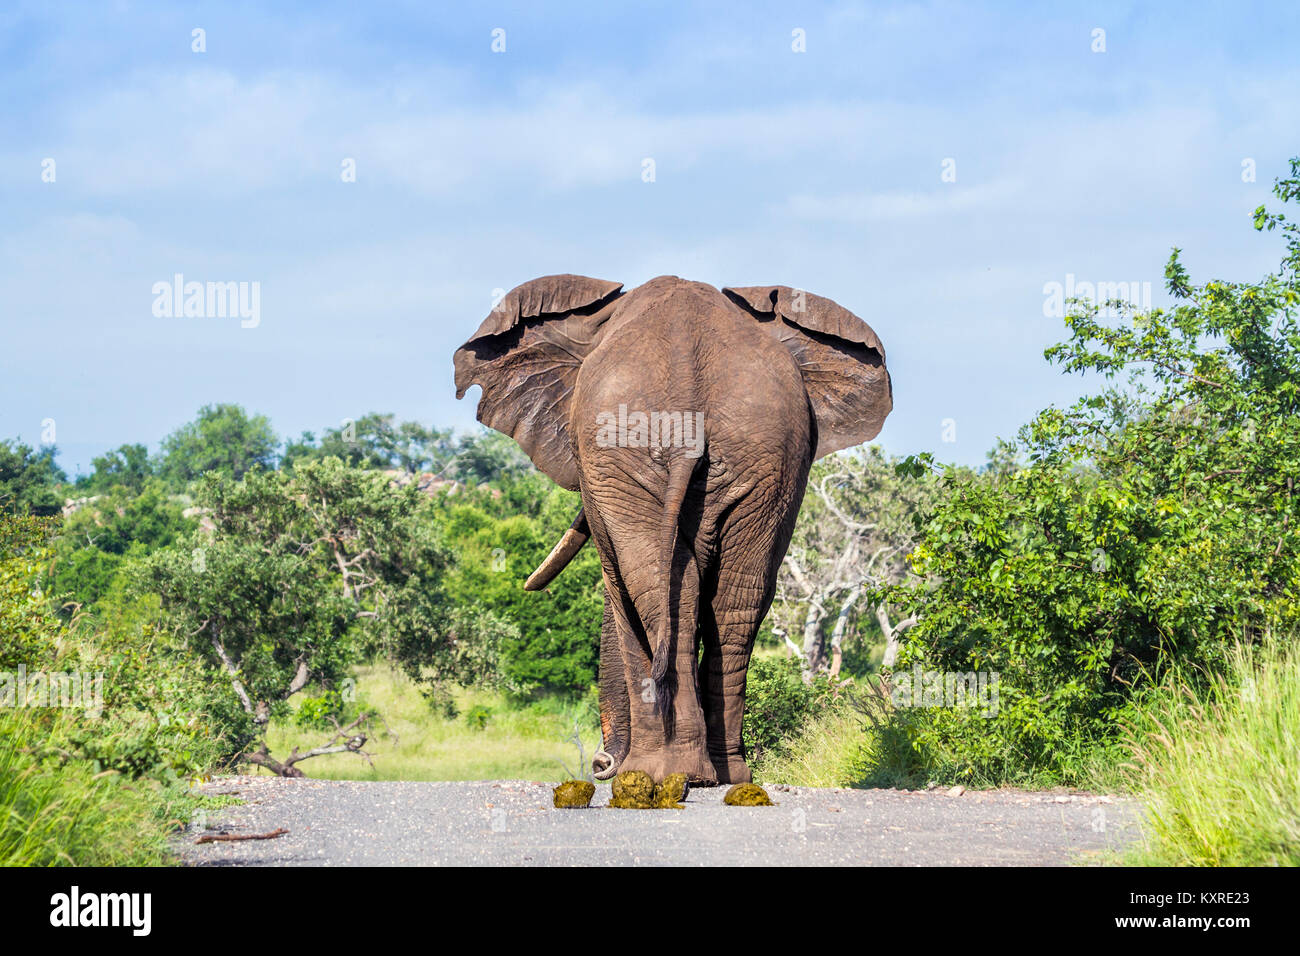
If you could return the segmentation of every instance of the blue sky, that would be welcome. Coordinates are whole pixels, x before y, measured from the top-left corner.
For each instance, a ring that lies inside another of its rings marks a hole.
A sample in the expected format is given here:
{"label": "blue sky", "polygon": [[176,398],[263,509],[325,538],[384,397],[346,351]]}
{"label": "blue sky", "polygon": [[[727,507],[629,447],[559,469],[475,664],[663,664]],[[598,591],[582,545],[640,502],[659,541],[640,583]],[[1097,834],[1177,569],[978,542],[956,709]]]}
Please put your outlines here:
{"label": "blue sky", "polygon": [[[933,451],[941,459],[975,463],[1042,406],[1072,400],[1082,386],[1041,359],[1063,326],[1043,313],[1046,282],[1150,281],[1157,305],[1169,247],[1180,245],[1193,276],[1256,279],[1277,265],[1278,239],[1252,231],[1249,217],[1300,145],[1300,5],[1292,3],[865,4],[473,4],[119,4],[5,4],[0,19],[0,435],[36,443],[52,418],[62,466],[72,474],[123,441],[156,442],[207,403],[231,401],[268,415],[282,436],[378,410],[443,426],[472,427],[476,394],[455,402],[450,355],[490,310],[493,292],[548,273],[575,272],[635,285],[666,272],[721,285],[789,284],[832,298],[870,322],[887,346],[896,406],[879,440],[890,452]],[[156,317],[152,287],[178,273],[190,280],[260,283],[260,320]],[[340,179],[346,158],[356,160],[356,183]],[[192,52],[193,29],[205,30],[206,52]],[[1255,161],[1257,182],[1242,182],[1244,159]],[[55,182],[42,182],[43,160],[55,160]],[[807,52],[792,51],[793,30],[803,30]],[[505,30],[505,52],[491,50],[496,28]],[[654,182],[642,181],[644,159],[655,160]],[[1095,29],[1105,30],[1105,52],[1093,52]]]}

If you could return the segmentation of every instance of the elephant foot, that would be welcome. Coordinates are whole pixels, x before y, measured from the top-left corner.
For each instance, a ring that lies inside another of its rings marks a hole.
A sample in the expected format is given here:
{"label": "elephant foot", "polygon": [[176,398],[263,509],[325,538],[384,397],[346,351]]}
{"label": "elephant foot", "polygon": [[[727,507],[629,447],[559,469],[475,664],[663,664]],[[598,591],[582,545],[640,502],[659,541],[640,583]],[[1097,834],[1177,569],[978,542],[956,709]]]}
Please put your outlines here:
{"label": "elephant foot", "polygon": [[720,756],[713,759],[713,764],[719,784],[727,785],[752,782],[752,773],[744,758],[738,756],[728,757]]}
{"label": "elephant foot", "polygon": [[713,765],[703,747],[697,749],[675,749],[671,747],[662,751],[637,753],[634,748],[618,768],[619,772],[638,770],[645,772],[656,782],[662,782],[669,774],[684,773],[690,786],[705,787],[715,786],[719,781]]}

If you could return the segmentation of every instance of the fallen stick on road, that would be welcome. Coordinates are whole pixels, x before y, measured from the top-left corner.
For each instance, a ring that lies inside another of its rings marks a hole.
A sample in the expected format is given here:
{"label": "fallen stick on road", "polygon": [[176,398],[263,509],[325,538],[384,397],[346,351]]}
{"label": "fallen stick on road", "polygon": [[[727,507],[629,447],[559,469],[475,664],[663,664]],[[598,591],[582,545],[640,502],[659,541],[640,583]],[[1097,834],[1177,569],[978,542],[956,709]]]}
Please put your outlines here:
{"label": "fallen stick on road", "polygon": [[197,839],[195,844],[202,844],[214,842],[230,842],[252,840],[264,840],[276,838],[289,833],[289,829],[279,828],[270,832],[262,834],[237,835],[231,834],[205,834]]}

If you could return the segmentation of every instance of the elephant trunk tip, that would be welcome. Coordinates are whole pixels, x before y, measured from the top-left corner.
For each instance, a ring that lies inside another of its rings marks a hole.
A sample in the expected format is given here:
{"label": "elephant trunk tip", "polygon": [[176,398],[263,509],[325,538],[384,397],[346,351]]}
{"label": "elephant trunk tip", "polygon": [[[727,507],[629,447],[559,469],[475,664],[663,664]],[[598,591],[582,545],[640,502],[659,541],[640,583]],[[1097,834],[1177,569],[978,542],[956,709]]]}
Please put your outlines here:
{"label": "elephant trunk tip", "polygon": [[598,780],[605,780],[614,776],[617,770],[617,765],[612,755],[603,749],[596,752],[593,756],[592,762],[593,776]]}

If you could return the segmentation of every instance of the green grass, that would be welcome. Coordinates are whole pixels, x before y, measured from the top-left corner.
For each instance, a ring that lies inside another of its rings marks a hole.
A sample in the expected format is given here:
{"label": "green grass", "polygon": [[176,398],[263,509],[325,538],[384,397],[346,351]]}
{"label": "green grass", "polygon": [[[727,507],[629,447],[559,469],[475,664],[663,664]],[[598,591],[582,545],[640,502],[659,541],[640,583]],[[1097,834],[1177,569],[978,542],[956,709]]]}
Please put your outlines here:
{"label": "green grass", "polygon": [[1170,679],[1148,702],[1131,730],[1132,776],[1145,806],[1144,841],[1126,861],[1134,864],[1218,866],[1300,865],[1300,653],[1273,642],[1261,648],[1235,651],[1228,672],[1197,682]]}
{"label": "green grass", "polygon": [[114,771],[96,774],[88,761],[70,760],[60,766],[56,759],[37,755],[48,741],[59,737],[64,716],[58,712],[7,709],[0,712],[0,866],[63,865],[92,866],[121,865],[159,865],[169,862],[166,846],[169,813],[189,811],[181,806],[185,799],[149,782],[127,783]]}
{"label": "green grass", "polygon": [[832,708],[805,723],[800,730],[783,741],[781,748],[768,754],[753,768],[755,779],[759,783],[815,787],[852,787],[862,780],[872,762],[875,737],[859,714],[848,708]]}
{"label": "green grass", "polygon": [[[476,690],[462,690],[454,695],[459,716],[449,719],[433,711],[410,677],[385,665],[359,667],[356,675],[358,706],[379,711],[384,723],[375,722],[366,750],[373,755],[374,765],[351,753],[316,756],[297,765],[311,778],[367,780],[455,780],[520,779],[556,781],[590,772],[589,761],[601,741],[596,714],[590,705],[543,701],[521,707],[511,705],[502,695]],[[290,718],[273,721],[267,737],[272,756],[282,760],[296,745],[303,751],[324,743],[329,732],[299,727]],[[577,721],[588,763],[580,767],[577,748],[569,738]],[[468,718],[476,706],[491,710],[483,729],[476,729]]]}
{"label": "green grass", "polygon": [[1027,773],[1022,765],[973,772],[962,748],[968,741],[959,738],[948,742],[946,747],[931,747],[924,756],[918,752],[888,698],[880,696],[876,675],[859,676],[837,704],[812,714],[797,731],[786,736],[772,753],[765,754],[755,767],[756,778],[766,782],[818,787],[923,788],[932,784],[982,789],[1009,786],[1033,790],[1066,785],[1105,792],[1118,792],[1131,782],[1118,768],[1127,755],[1120,745],[1064,741],[1061,746],[1069,750],[1070,777],[1041,773]]}

